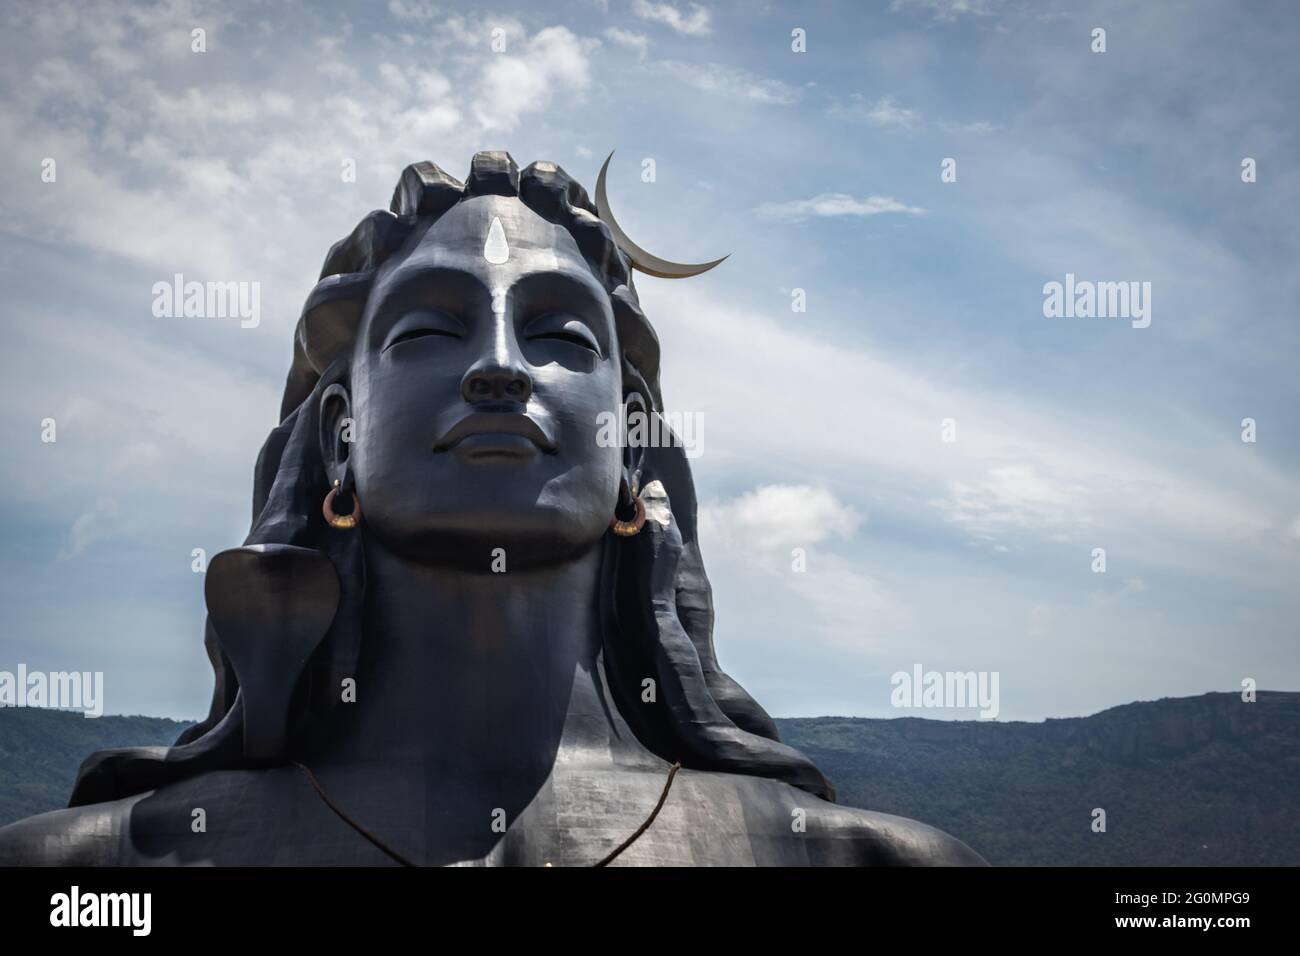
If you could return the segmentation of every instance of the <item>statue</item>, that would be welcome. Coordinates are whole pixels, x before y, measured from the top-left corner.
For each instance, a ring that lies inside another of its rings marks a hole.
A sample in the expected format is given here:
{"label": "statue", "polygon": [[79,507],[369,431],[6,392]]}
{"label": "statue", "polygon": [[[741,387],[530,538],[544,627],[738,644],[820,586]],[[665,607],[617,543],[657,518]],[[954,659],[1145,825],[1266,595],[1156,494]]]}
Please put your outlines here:
{"label": "statue", "polygon": [[805,756],[780,742],[772,719],[715,661],[710,588],[697,545],[694,486],[683,447],[628,447],[597,439],[602,415],[661,412],[658,338],[639,305],[630,270],[636,264],[582,188],[555,164],[538,162],[520,172],[507,153],[478,153],[463,184],[428,162],[404,170],[388,211],[373,212],[331,250],[298,324],[280,418],[256,461],[253,526],[244,546],[213,557],[206,577],[206,648],[216,675],[211,712],[170,747],[103,751],[84,761],[68,807],[0,828],[0,864],[799,865],[983,864],[965,843],[913,820],[834,805],[831,785]]}

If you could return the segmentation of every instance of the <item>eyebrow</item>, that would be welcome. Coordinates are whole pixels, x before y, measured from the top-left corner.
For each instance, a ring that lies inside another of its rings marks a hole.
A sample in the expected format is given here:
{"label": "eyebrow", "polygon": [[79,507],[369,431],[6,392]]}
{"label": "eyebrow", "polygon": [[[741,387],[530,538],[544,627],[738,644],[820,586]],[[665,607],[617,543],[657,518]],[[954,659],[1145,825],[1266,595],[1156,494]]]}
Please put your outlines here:
{"label": "eyebrow", "polygon": [[470,271],[448,266],[423,266],[412,268],[399,268],[394,271],[375,304],[376,313],[386,308],[394,301],[398,301],[416,291],[429,286],[456,287],[458,291],[487,298],[491,297],[491,292],[479,277]]}
{"label": "eyebrow", "polygon": [[561,287],[558,291],[558,297],[578,296],[589,300],[590,304],[599,306],[608,304],[608,293],[594,279],[584,272],[568,269],[544,269],[525,273],[518,278],[508,291],[513,292],[537,294],[534,287],[547,283],[557,283]]}

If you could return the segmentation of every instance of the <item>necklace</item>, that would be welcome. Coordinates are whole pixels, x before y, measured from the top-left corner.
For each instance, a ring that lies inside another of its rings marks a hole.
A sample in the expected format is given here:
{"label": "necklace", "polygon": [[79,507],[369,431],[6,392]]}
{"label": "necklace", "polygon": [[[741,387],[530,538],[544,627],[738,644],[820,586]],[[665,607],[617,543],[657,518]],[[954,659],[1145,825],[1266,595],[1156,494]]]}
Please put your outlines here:
{"label": "necklace", "polygon": [[[349,815],[330,797],[312,771],[305,765],[295,760],[290,763],[303,772],[315,791],[331,811],[366,840],[402,866],[413,867],[419,866],[386,844]],[[659,800],[643,822],[630,836],[603,858],[592,864],[592,868],[607,866],[650,828],[665,802],[677,771],[682,767],[678,760],[670,766]]]}

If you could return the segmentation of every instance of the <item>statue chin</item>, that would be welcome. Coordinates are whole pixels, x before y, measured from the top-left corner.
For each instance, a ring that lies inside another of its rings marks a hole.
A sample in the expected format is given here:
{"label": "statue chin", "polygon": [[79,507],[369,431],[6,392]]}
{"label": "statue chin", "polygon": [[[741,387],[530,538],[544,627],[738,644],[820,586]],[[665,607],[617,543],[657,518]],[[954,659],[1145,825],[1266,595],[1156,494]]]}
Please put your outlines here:
{"label": "statue chin", "polygon": [[527,512],[504,513],[498,508],[444,515],[425,515],[423,521],[402,525],[368,522],[367,549],[371,554],[379,548],[402,560],[417,564],[486,572],[518,571],[542,568],[570,561],[597,545],[608,528],[609,520],[600,520],[589,514],[577,515],[554,508],[536,507]]}
{"label": "statue chin", "polygon": [[608,491],[573,489],[572,472],[542,488],[540,493],[526,485],[485,480],[453,486],[418,508],[409,500],[396,501],[381,493],[365,500],[363,533],[369,550],[379,547],[402,559],[422,564],[454,567],[472,571],[524,570],[568,561],[595,546],[607,532],[616,501],[614,486]]}

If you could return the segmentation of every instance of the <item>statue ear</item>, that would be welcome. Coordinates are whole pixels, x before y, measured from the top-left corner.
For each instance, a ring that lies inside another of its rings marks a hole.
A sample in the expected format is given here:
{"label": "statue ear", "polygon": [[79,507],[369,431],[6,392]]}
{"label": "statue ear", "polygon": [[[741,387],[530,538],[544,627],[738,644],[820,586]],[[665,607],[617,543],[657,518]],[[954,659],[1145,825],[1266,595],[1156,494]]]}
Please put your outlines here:
{"label": "statue ear", "polygon": [[319,437],[321,455],[330,483],[342,479],[346,470],[355,427],[351,414],[351,402],[349,392],[342,384],[333,383],[320,396]]}
{"label": "statue ear", "polygon": [[623,402],[625,437],[623,453],[624,476],[628,489],[634,494],[639,492],[642,485],[641,477],[647,448],[651,438],[651,409],[641,394],[635,391],[629,391],[624,395]]}

